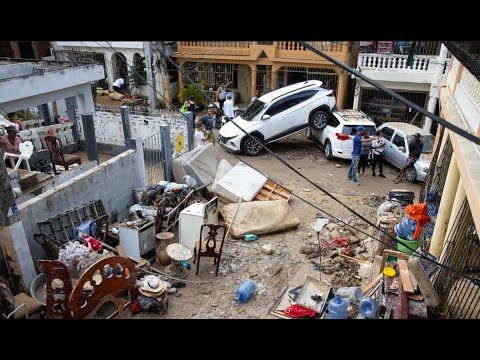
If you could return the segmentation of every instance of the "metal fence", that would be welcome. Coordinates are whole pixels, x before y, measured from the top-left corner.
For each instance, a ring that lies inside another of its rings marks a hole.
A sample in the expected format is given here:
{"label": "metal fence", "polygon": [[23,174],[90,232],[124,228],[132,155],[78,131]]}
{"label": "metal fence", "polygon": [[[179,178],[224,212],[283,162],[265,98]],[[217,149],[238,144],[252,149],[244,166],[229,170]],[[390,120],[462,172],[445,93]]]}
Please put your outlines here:
{"label": "metal fence", "polygon": [[[478,235],[467,199],[465,199],[452,227],[451,231],[447,234],[443,253],[439,262],[467,275],[478,279],[480,275],[480,244]],[[449,270],[442,268],[435,276],[433,283],[436,290],[440,298],[440,304],[437,308],[430,310],[431,317],[444,318],[467,319],[480,319],[480,287],[476,286],[469,280]]]}
{"label": "metal fence", "polygon": [[[424,116],[410,107],[380,90],[376,89],[361,88],[359,106],[362,111],[372,118],[378,127],[385,122],[402,122],[411,123],[419,127],[423,122]],[[423,108],[427,108],[428,92],[417,92],[397,91],[397,93],[412,102]]]}
{"label": "metal fence", "polygon": [[401,54],[409,54],[411,50],[413,51],[413,55],[439,55],[442,42],[423,41],[419,41],[415,42],[415,48],[412,50],[413,41],[360,41],[360,53],[378,53]]}
{"label": "metal fence", "polygon": [[476,79],[480,81],[480,41],[450,41],[445,43],[445,45],[448,49],[470,72]]}
{"label": "metal fence", "polygon": [[157,133],[146,138],[142,140],[142,145],[144,156],[145,171],[146,181],[148,185],[152,185],[157,183],[165,179],[163,167],[165,162],[165,158],[164,154],[162,150],[162,144],[161,133]]}

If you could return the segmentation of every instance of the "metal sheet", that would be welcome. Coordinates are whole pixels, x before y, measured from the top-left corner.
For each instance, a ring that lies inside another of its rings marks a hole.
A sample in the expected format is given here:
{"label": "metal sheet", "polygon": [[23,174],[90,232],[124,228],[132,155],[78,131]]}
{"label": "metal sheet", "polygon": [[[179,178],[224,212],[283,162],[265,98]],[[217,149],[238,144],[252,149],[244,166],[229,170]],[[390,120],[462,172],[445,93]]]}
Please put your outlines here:
{"label": "metal sheet", "polygon": [[[302,290],[296,299],[296,303],[302,306],[310,309],[320,314],[323,312],[325,306],[331,290],[331,288],[323,286],[319,281],[309,276],[303,286]],[[316,301],[311,298],[315,295],[322,295],[322,301]]]}

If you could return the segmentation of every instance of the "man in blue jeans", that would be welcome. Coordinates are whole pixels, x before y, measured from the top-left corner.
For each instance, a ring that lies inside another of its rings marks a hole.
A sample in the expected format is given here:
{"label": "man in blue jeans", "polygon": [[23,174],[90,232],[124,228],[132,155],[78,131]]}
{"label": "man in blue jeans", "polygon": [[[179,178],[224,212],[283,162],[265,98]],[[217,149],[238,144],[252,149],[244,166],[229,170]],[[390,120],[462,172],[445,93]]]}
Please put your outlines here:
{"label": "man in blue jeans", "polygon": [[356,177],[356,173],[362,149],[361,142],[368,142],[373,140],[369,138],[365,139],[362,138],[366,130],[365,126],[360,125],[356,127],[357,133],[353,138],[353,143],[352,160],[348,171],[347,178],[349,180],[355,185],[360,185]]}

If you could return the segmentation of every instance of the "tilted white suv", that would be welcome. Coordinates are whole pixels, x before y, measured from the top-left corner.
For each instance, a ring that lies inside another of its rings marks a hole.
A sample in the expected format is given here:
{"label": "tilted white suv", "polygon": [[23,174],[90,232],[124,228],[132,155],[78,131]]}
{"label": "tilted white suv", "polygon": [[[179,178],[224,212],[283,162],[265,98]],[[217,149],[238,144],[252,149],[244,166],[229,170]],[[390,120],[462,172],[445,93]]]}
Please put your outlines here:
{"label": "tilted white suv", "polygon": [[376,124],[366,114],[361,111],[352,109],[335,110],[319,123],[307,128],[307,137],[314,141],[322,147],[326,158],[330,160],[334,158],[348,159],[352,159],[353,139],[357,132],[356,127],[360,125],[364,126],[369,133],[370,136],[374,136],[376,131]]}
{"label": "tilted white suv", "polygon": [[[220,141],[223,146],[235,152],[242,152],[247,155],[253,156],[259,154],[262,148],[260,143],[266,144],[286,137],[302,130],[309,126],[320,123],[331,111],[335,107],[336,101],[332,91],[322,86],[322,82],[317,80],[309,80],[304,82],[291,85],[273,91],[262,96],[250,105],[243,113],[224,125],[219,132]],[[237,127],[234,122],[253,137],[248,136]]]}

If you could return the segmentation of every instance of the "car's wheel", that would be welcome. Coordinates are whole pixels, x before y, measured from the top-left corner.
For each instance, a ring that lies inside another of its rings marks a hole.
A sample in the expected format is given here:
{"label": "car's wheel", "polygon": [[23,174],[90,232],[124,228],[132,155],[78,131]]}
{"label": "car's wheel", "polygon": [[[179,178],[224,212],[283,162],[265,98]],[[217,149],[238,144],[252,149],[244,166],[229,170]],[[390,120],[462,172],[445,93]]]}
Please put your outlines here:
{"label": "car's wheel", "polygon": [[416,181],[417,177],[417,175],[415,167],[411,166],[407,168],[405,175],[406,180],[412,183]]}
{"label": "car's wheel", "polygon": [[252,136],[254,137],[248,137],[243,143],[242,148],[245,155],[251,156],[255,156],[259,154],[262,149],[262,145],[261,147],[262,142],[260,138],[256,136]]}
{"label": "car's wheel", "polygon": [[323,130],[327,125],[329,117],[329,114],[324,110],[316,110],[311,117],[310,124],[315,130]]}
{"label": "car's wheel", "polygon": [[306,130],[306,135],[307,139],[311,141],[313,140],[312,136],[312,132],[310,127],[307,127]]}
{"label": "car's wheel", "polygon": [[325,141],[324,150],[325,158],[329,160],[332,160],[334,158],[333,155],[331,143],[329,140],[327,140]]}

